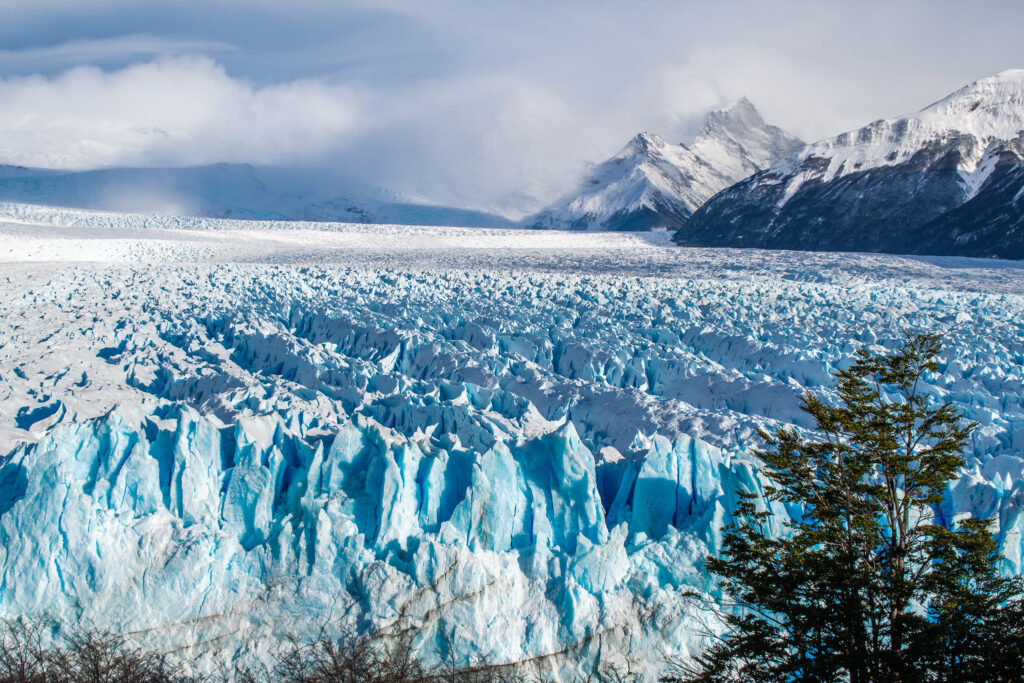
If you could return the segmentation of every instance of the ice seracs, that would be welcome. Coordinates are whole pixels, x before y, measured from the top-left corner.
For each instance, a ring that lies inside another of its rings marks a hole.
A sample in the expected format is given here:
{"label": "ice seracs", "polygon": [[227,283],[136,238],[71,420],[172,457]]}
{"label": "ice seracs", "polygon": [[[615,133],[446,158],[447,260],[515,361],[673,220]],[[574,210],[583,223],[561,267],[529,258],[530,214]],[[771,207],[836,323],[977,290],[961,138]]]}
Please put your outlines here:
{"label": "ice seracs", "polygon": [[765,167],[776,159],[800,147],[803,143],[776,127],[766,124],[752,104],[746,98],[709,113],[691,144],[670,144],[656,134],[644,132],[638,135],[618,154],[593,168],[574,191],[548,208],[522,222],[529,227],[580,230],[644,230],[660,227],[678,227],[701,205],[716,192]]}
{"label": "ice seracs", "polygon": [[[948,346],[926,389],[978,421],[964,469],[940,507],[942,521],[969,513],[993,519],[1006,574],[1019,574],[1024,550],[1024,404],[1021,399],[1024,270],[996,264],[859,255],[684,249],[623,233],[569,233],[405,228],[180,220],[165,216],[132,216],[24,208],[0,224],[0,414],[5,456],[0,463],[0,617],[34,614],[131,633],[140,645],[199,654],[207,661],[265,657],[285,637],[368,632],[410,647],[429,661],[453,645],[461,663],[518,663],[550,678],[588,673],[599,660],[656,676],[665,654],[687,656],[702,646],[703,602],[723,597],[701,560],[719,547],[741,491],[763,499],[755,429],[809,425],[797,406],[804,390],[832,397],[830,374],[860,349],[892,347],[906,327],[943,331]],[[788,511],[775,507],[778,529]],[[33,264],[22,258],[31,239]]]}

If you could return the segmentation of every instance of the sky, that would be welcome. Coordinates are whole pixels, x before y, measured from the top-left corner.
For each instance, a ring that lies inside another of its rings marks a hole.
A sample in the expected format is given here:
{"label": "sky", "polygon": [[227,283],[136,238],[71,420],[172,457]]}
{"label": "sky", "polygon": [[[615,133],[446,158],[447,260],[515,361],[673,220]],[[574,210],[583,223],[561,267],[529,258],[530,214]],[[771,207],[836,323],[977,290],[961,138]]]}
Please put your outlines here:
{"label": "sky", "polygon": [[567,190],[588,165],[614,153],[639,131],[653,131],[672,141],[685,141],[707,110],[745,95],[768,120],[810,141],[923,107],[971,81],[1010,68],[1024,68],[1024,3],[1017,1],[908,0],[827,2],[531,0],[466,2],[449,0],[3,0],[0,52],[0,163],[73,170],[117,166],[183,166],[225,162],[305,169],[324,183],[378,185],[431,201],[512,212]]}

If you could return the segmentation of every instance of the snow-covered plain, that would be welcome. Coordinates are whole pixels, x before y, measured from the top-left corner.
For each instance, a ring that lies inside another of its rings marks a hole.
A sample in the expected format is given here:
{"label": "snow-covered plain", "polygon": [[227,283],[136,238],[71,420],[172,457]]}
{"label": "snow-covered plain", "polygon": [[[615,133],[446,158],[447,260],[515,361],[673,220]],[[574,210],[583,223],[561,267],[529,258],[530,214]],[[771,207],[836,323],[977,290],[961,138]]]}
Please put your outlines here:
{"label": "snow-covered plain", "polygon": [[757,427],[808,423],[797,408],[802,391],[830,393],[830,371],[849,363],[856,349],[891,347],[906,328],[946,334],[943,368],[927,388],[978,421],[966,469],[940,512],[946,518],[968,512],[996,519],[1007,573],[1020,573],[1024,548],[1024,270],[1018,264],[966,259],[912,259],[888,256],[668,247],[666,235],[242,222],[94,213],[5,204],[0,210],[0,451],[10,454],[0,467],[0,617],[39,614],[118,629],[151,646],[220,658],[257,657],[287,636],[372,631],[395,641],[415,632],[412,645],[428,660],[453,643],[463,662],[519,663],[553,678],[587,670],[599,660],[656,675],[663,659],[699,649],[706,615],[691,589],[714,601],[720,595],[700,563],[717,545],[739,490],[761,492],[753,456]]}

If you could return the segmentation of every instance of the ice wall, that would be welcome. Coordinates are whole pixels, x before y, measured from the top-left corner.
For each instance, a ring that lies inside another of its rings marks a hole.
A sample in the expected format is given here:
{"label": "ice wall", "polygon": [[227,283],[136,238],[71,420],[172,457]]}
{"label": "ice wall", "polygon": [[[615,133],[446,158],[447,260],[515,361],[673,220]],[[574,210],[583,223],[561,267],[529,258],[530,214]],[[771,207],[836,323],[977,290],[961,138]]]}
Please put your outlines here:
{"label": "ice wall", "polygon": [[409,438],[360,415],[326,435],[302,414],[241,418],[229,426],[184,406],[170,406],[154,415],[137,408],[118,408],[105,417],[56,427],[36,444],[17,449],[0,470],[0,607],[6,613],[47,613],[67,621],[105,624],[126,632],[150,632],[154,642],[177,649],[213,641],[232,650],[264,647],[267,636],[315,633],[320,626],[398,635],[408,627],[419,630],[416,645],[429,657],[449,638],[464,656],[501,663],[523,662],[572,651],[581,667],[601,656],[646,662],[653,652],[685,652],[693,639],[685,624],[693,603],[679,598],[681,590],[714,591],[699,560],[716,547],[737,491],[761,492],[751,466],[698,440],[654,438],[645,458],[608,476],[614,500],[601,499],[594,459],[569,421],[531,439],[507,440],[497,433],[487,450],[468,449],[453,437],[441,448],[427,438]]}

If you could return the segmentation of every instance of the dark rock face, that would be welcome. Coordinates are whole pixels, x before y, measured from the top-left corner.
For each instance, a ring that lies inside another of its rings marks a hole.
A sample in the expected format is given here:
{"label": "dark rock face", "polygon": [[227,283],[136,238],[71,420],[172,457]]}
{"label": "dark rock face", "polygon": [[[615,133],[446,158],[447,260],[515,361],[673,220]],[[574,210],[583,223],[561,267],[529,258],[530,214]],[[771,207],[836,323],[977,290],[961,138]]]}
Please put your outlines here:
{"label": "dark rock face", "polygon": [[[609,216],[607,222],[609,229],[617,231],[644,231],[663,228],[678,229],[684,225],[689,212],[684,210],[680,210],[675,206],[668,203],[662,204],[655,201],[651,207],[644,207],[631,211],[623,210]],[[586,229],[586,225],[575,229]]]}
{"label": "dark rock face", "polygon": [[952,254],[982,257],[993,257],[1024,260],[1024,161],[1014,165],[997,168],[975,196],[963,205],[940,216],[915,232],[915,250],[911,253],[940,254]]}
{"label": "dark rock face", "polygon": [[[788,177],[771,170],[760,173],[721,192],[699,209],[675,235],[676,243],[691,246],[721,246],[826,251],[860,251],[894,253],[915,253],[914,230],[965,202],[965,190],[957,166],[972,144],[971,138],[964,138],[949,146],[924,148],[902,164],[849,173],[830,181],[812,180],[803,183],[791,197],[786,197]],[[810,156],[796,173],[812,174],[825,160]]]}

